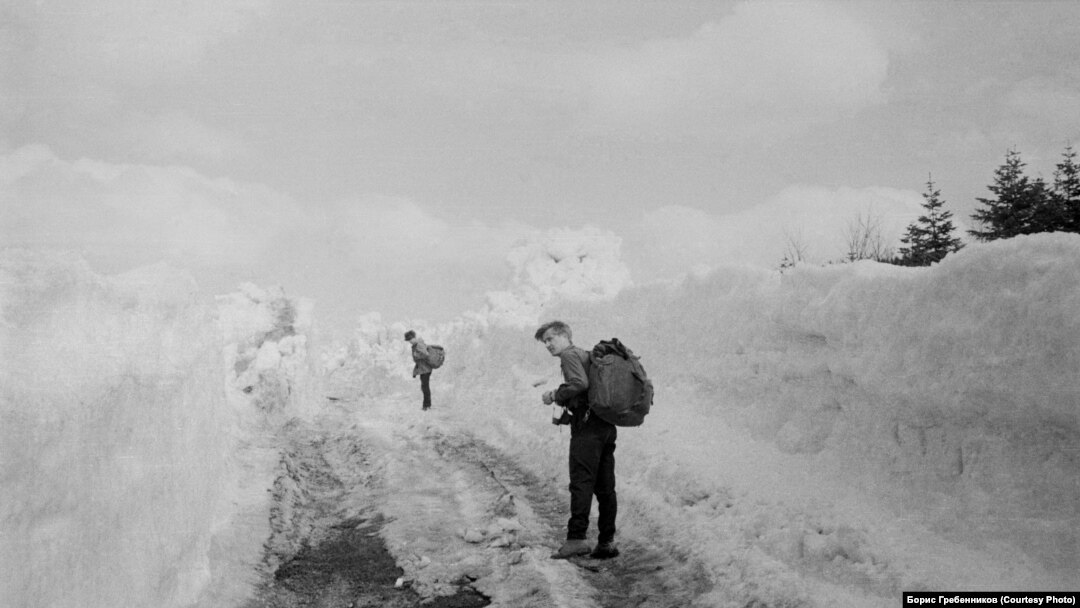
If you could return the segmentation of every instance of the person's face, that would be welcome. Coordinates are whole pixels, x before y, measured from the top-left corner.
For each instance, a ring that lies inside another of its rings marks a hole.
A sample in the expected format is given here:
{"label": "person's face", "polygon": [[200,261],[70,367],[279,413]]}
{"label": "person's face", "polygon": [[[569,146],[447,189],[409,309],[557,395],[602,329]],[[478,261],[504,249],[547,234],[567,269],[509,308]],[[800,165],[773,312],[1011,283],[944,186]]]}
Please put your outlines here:
{"label": "person's face", "polygon": [[542,342],[552,356],[558,356],[564,351],[571,346],[571,342],[569,338],[561,333],[557,333],[552,329],[547,329],[542,337]]}

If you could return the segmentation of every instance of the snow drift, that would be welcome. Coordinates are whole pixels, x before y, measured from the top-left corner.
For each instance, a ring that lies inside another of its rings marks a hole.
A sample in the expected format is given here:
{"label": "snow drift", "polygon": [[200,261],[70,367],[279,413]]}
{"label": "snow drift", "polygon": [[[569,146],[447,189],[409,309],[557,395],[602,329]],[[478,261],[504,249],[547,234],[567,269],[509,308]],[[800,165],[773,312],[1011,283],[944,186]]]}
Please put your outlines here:
{"label": "snow drift", "polygon": [[300,370],[306,359],[300,321],[291,301],[251,288],[215,303],[198,298],[195,283],[184,273],[161,265],[110,278],[95,275],[81,260],[8,251],[0,260],[0,494],[0,595],[5,605],[30,607],[189,606],[202,598],[206,605],[223,605],[244,595],[254,579],[268,532],[268,494],[279,457],[264,438],[291,417],[302,413]]}
{"label": "snow drift", "polygon": [[[656,405],[643,427],[619,432],[620,531],[700,564],[715,587],[703,605],[893,606],[902,589],[1065,589],[1080,586],[1080,418],[1080,236],[1038,235],[967,248],[931,268],[911,269],[864,263],[776,272],[724,267],[668,285],[625,287],[616,295],[589,282],[606,267],[571,254],[572,270],[521,274],[561,282],[558,286],[516,285],[527,297],[499,294],[504,305],[443,325],[412,324],[429,341],[447,346],[448,362],[432,377],[436,407],[546,480],[565,478],[566,431],[552,426],[538,396],[559,381],[558,367],[531,335],[540,321],[558,317],[570,323],[579,346],[617,336],[639,354],[656,387]],[[263,559],[272,517],[268,496],[284,460],[276,440],[292,418],[312,416],[323,401],[308,340],[313,324],[310,304],[251,286],[213,301],[202,298],[184,272],[160,266],[114,277],[99,277],[77,259],[8,252],[0,258],[0,597],[13,606],[236,606],[257,574],[273,570]],[[328,373],[352,382],[365,399],[419,397],[400,325],[369,314],[341,353],[320,362]],[[572,282],[590,297],[574,297]]]}

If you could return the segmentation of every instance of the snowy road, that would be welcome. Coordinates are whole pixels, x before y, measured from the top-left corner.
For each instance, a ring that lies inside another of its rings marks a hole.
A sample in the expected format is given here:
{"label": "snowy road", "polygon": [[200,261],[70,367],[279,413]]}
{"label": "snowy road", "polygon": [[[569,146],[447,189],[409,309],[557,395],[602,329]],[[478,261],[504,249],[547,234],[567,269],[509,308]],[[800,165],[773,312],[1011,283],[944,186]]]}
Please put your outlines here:
{"label": "snowy road", "polygon": [[[695,563],[670,557],[631,539],[622,540],[623,556],[605,561],[584,559],[575,563],[549,559],[565,530],[566,504],[559,489],[565,479],[539,479],[514,462],[513,457],[472,436],[438,410],[422,414],[402,402],[377,406],[344,398],[331,402],[326,414],[313,424],[293,427],[275,488],[274,531],[267,565],[279,581],[305,566],[304,548],[339,541],[336,530],[377,530],[394,561],[404,570],[403,586],[414,590],[422,601],[462,594],[462,587],[474,589],[496,605],[530,607],[661,607],[693,605],[694,598],[708,590],[707,576]],[[319,585],[320,605],[334,605],[328,598],[367,606],[360,588],[339,580]],[[288,605],[284,600],[270,600],[265,592],[262,606]],[[296,598],[295,588],[284,595]]]}
{"label": "snowy road", "polygon": [[436,409],[423,413],[399,328],[365,316],[352,341],[339,348],[319,340],[307,304],[249,285],[211,305],[192,293],[190,277],[163,267],[109,278],[73,260],[5,258],[3,344],[20,345],[1,366],[0,604],[27,608],[385,606],[434,605],[573,606],[684,605],[714,608],[891,608],[907,590],[1041,591],[1080,588],[1080,429],[1077,425],[1080,243],[1074,235],[1034,235],[963,252],[937,266],[919,271],[870,264],[798,268],[782,277],[728,268],[674,286],[637,289],[610,301],[560,304],[544,315],[572,319],[583,344],[618,333],[644,354],[659,397],[645,426],[618,433],[619,559],[582,566],[548,559],[565,526],[568,431],[550,425],[539,395],[559,383],[559,369],[525,330],[482,317],[431,328],[430,335],[455,353],[432,382]]}

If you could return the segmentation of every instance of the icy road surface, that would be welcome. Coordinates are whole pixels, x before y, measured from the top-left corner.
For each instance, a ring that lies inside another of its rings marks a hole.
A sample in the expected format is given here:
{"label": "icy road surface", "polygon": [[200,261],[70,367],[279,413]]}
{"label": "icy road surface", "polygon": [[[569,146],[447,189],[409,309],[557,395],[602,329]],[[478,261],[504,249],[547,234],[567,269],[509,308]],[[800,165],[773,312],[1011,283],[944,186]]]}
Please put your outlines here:
{"label": "icy road surface", "polygon": [[[539,479],[516,464],[513,457],[474,437],[437,408],[425,413],[402,400],[378,405],[341,397],[328,401],[327,412],[312,424],[294,422],[274,489],[273,532],[267,559],[279,582],[297,574],[296,569],[317,566],[304,559],[305,551],[322,543],[340,542],[340,529],[359,529],[368,534],[378,533],[403,574],[397,584],[429,602],[455,596],[464,603],[463,586],[487,598],[496,606],[540,607],[687,606],[709,589],[705,573],[690,560],[664,555],[640,539],[621,537],[622,556],[611,560],[554,561],[549,556],[563,539],[567,509],[564,478]],[[364,594],[360,587],[338,579],[309,590],[306,602],[319,595],[316,605],[407,605],[403,600]],[[251,606],[284,606],[300,597],[295,588],[283,593],[279,583],[276,600],[265,587]],[[356,563],[356,577],[365,577],[363,564]]]}

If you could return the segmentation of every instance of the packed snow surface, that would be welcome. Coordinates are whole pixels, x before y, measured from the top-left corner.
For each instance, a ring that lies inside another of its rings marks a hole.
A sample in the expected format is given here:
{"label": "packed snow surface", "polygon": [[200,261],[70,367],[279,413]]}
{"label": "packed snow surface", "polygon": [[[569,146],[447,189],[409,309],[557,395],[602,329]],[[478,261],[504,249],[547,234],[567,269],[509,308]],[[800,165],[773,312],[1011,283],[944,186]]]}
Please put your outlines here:
{"label": "packed snow surface", "polygon": [[[559,383],[558,364],[531,336],[538,322],[558,318],[570,323],[580,347],[617,336],[640,356],[656,387],[654,410],[641,428],[620,429],[617,454],[620,538],[693,562],[708,582],[695,602],[703,606],[895,606],[902,590],[1064,590],[1080,586],[1080,236],[1054,234],[970,246],[930,268],[901,268],[868,262],[777,271],[721,267],[666,284],[613,289],[601,276],[618,266],[590,262],[588,246],[562,258],[538,247],[511,291],[496,294],[489,308],[444,325],[413,324],[426,341],[447,347],[448,362],[432,376],[435,406],[424,433],[470,435],[564,493],[568,431],[553,426],[539,395]],[[422,415],[401,323],[385,324],[377,314],[363,316],[353,336],[319,342],[311,304],[249,285],[217,299],[203,297],[182,271],[160,266],[112,277],[97,276],[78,259],[9,252],[0,257],[0,593],[5,606],[239,606],[267,567],[265,553],[281,508],[267,490],[280,485],[284,429],[294,422],[332,414],[372,438]],[[412,527],[440,521],[445,514],[420,509],[385,531],[390,546],[399,546]],[[398,473],[413,486],[467,498],[468,486],[449,488],[433,471]],[[514,595],[509,578],[486,588],[495,603]],[[398,444],[397,462],[422,461],[415,442]],[[332,389],[352,395],[348,402],[327,401]],[[531,286],[528,276],[562,283]]]}

